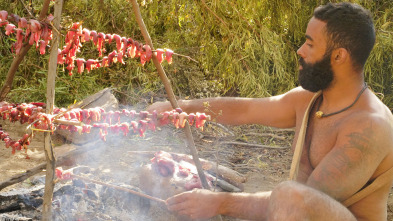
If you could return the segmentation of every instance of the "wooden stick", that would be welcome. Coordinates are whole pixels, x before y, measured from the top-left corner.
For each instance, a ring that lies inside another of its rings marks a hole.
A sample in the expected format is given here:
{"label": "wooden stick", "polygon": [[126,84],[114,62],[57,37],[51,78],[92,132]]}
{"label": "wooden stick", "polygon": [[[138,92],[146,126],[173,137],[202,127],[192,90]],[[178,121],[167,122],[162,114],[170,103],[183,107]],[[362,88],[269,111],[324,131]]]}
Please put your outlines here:
{"label": "wooden stick", "polygon": [[36,174],[40,173],[46,167],[46,163],[43,163],[31,169],[26,171],[25,173],[19,174],[16,175],[5,181],[0,183],[0,191],[5,188],[9,186],[23,181]]}
{"label": "wooden stick", "polygon": [[[33,168],[26,171],[26,172],[12,176],[11,178],[5,181],[0,183],[0,191],[5,188],[9,186],[17,183],[22,182],[30,177],[35,175],[41,172],[46,168],[46,162],[41,164],[40,164]],[[93,150],[97,150],[97,145],[91,145],[91,146],[84,148],[80,147],[72,151],[68,152],[67,153],[56,158],[56,166],[60,166],[71,159],[73,159],[78,156],[86,152]]]}
{"label": "wooden stick", "polygon": [[73,121],[58,119],[57,119],[52,122],[65,125],[83,126],[84,124],[85,123],[78,121]]}
{"label": "wooden stick", "polygon": [[194,59],[193,59],[189,56],[184,55],[176,53],[173,53],[173,55],[175,55],[187,58],[188,59],[197,63],[199,62],[197,61]]}
{"label": "wooden stick", "polygon": [[224,21],[213,11],[208,7],[205,1],[206,0],[202,0],[202,3],[205,8],[214,15],[217,19],[221,21],[221,23],[223,23],[226,28],[228,28],[228,24]]}
{"label": "wooden stick", "polygon": [[282,147],[278,146],[278,147],[266,145],[258,144],[247,143],[241,142],[234,142],[228,141],[230,142],[222,142],[219,144],[228,145],[239,145],[253,147],[263,148],[276,149],[286,149],[290,147]]}
{"label": "wooden stick", "polygon": [[[199,157],[195,145],[190,126],[187,121],[185,127],[185,133],[187,140],[188,147],[193,157],[202,185],[204,189],[209,189],[208,183],[200,162]],[[153,53],[152,59],[155,66],[162,82],[163,82],[164,86],[171,104],[174,109],[179,107],[171,85],[169,80],[155,53]],[[139,8],[139,6],[136,0],[130,0],[133,6],[133,10],[138,24],[141,30],[143,36],[147,44],[150,46],[151,50],[154,50],[153,44],[149,34],[142,18]]]}
{"label": "wooden stick", "polygon": [[23,5],[25,9],[31,17],[35,17],[34,16],[31,11],[27,8],[26,4],[23,4],[25,3],[21,0],[20,1]]}
{"label": "wooden stick", "polygon": [[[44,150],[47,164],[46,167],[46,172],[44,194],[43,198],[42,221],[48,221],[52,220],[52,203],[54,187],[55,183],[54,183],[56,160],[51,140],[51,132],[44,132],[44,139],[45,141],[44,146]],[[55,84],[57,65],[57,51],[60,39],[60,35],[56,32],[53,33],[53,38],[50,52],[50,56],[48,68],[47,85],[47,91],[46,95],[47,99],[46,113],[51,114],[53,110],[55,97]],[[54,18],[53,22],[55,27],[59,28],[60,24],[63,4],[63,0],[56,0],[54,7]]]}
{"label": "wooden stick", "polygon": [[267,137],[265,136],[270,137],[276,139],[283,140],[287,140],[287,138],[283,136],[281,136],[271,133],[255,133],[252,132],[244,134],[244,136],[254,136]]}
{"label": "wooden stick", "polygon": [[[82,126],[83,124],[83,122],[77,121],[63,120],[65,119],[52,118],[54,119],[53,122],[56,123],[68,125],[73,125]],[[211,120],[211,116],[210,115],[206,115],[206,121],[210,121]],[[164,115],[160,114],[157,114],[157,119],[159,119],[163,118]],[[153,116],[152,114],[148,114],[147,113],[146,118],[153,118]],[[174,117],[173,115],[169,115],[168,118],[169,119],[173,119]],[[139,117],[140,115],[141,114],[137,113],[135,114],[135,118]],[[188,115],[183,118],[187,120],[189,119],[189,115]],[[38,121],[36,121],[31,124],[33,124]],[[176,117],[179,119],[179,116]],[[98,121],[97,123],[99,123]]]}
{"label": "wooden stick", "polygon": [[77,103],[73,105],[72,105],[64,111],[58,114],[53,117],[53,120],[55,120],[59,118],[65,114],[66,113],[70,111],[74,108],[79,107],[79,105],[83,103],[83,101],[81,101]]}
{"label": "wooden stick", "polygon": [[73,174],[72,173],[71,177],[75,178],[89,182],[94,183],[105,186],[131,193],[132,194],[148,199],[161,203],[166,204],[165,200],[148,195],[143,193],[132,190],[131,189],[115,185],[106,183],[88,178]]}

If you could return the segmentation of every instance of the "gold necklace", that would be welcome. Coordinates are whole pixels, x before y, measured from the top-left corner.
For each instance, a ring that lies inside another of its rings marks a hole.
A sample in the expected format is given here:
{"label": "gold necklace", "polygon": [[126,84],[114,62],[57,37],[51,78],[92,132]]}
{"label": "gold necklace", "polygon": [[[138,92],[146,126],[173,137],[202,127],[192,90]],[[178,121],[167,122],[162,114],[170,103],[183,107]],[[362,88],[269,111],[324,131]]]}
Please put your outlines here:
{"label": "gold necklace", "polygon": [[321,111],[319,111],[319,109],[321,105],[323,100],[323,95],[321,99],[321,100],[318,105],[317,110],[315,114],[317,118],[321,118],[331,116],[342,112],[350,108],[357,102],[361,95],[365,90],[367,87],[367,83],[365,83],[365,85],[362,89],[358,94],[356,98],[353,103],[346,107],[338,111],[332,113],[326,114]]}

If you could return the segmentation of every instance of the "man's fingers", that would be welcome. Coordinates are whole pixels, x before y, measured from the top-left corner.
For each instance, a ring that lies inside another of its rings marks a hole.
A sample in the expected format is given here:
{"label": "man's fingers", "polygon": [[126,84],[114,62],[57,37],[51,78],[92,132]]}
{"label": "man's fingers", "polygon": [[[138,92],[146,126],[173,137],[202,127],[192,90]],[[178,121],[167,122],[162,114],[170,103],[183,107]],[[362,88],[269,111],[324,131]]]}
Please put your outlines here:
{"label": "man's fingers", "polygon": [[187,197],[186,197],[182,194],[166,199],[166,203],[168,210],[172,211],[176,211],[179,212],[179,211],[187,209],[189,206],[188,207]]}
{"label": "man's fingers", "polygon": [[168,204],[175,204],[185,201],[184,193],[180,193],[180,194],[173,196],[167,199],[166,202]]}
{"label": "man's fingers", "polygon": [[192,219],[191,213],[192,215],[192,211],[190,207],[186,206],[186,203],[176,203],[178,204],[174,204],[168,205],[167,203],[167,207],[169,211],[175,212],[179,215],[182,216],[191,217]]}
{"label": "man's fingers", "polygon": [[193,190],[195,191],[185,192],[171,197],[166,200],[167,209],[178,214],[179,215],[188,217],[192,219],[208,218],[214,216],[214,208],[212,208],[208,205],[201,204],[200,202],[206,202],[211,204],[211,200],[203,200],[205,195],[205,198],[210,198],[206,196],[211,192],[199,190]]}
{"label": "man's fingers", "polygon": [[190,216],[191,212],[189,210],[185,209],[179,211],[177,211],[177,214],[185,216]]}
{"label": "man's fingers", "polygon": [[173,211],[179,212],[183,210],[186,210],[187,208],[186,204],[184,203],[177,203],[175,204],[167,204],[167,206],[168,210]]}

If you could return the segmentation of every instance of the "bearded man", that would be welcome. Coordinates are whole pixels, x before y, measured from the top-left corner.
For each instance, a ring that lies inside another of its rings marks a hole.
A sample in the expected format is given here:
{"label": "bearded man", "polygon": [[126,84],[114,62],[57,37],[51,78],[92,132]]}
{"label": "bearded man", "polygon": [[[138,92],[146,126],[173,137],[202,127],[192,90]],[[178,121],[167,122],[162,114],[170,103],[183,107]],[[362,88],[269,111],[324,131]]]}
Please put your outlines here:
{"label": "bearded man", "polygon": [[[220,214],[252,220],[387,220],[387,200],[393,178],[393,124],[391,111],[368,88],[364,80],[364,66],[375,42],[375,29],[369,12],[358,5],[350,3],[328,4],[315,9],[313,16],[309,21],[305,35],[306,41],[298,50],[299,60],[299,80],[300,86],[284,94],[267,98],[212,98],[178,102],[185,112],[204,112],[203,103],[208,101],[213,116],[221,123],[232,125],[247,124],[258,124],[282,128],[296,128],[293,150],[298,142],[295,152],[300,162],[298,168],[294,158],[292,174],[294,180],[281,183],[270,192],[248,193],[217,193],[206,190],[197,190],[182,193],[167,199],[168,209],[195,219],[204,219]],[[148,109],[162,111],[172,109],[167,102],[154,104]],[[222,111],[220,116],[213,115]]]}

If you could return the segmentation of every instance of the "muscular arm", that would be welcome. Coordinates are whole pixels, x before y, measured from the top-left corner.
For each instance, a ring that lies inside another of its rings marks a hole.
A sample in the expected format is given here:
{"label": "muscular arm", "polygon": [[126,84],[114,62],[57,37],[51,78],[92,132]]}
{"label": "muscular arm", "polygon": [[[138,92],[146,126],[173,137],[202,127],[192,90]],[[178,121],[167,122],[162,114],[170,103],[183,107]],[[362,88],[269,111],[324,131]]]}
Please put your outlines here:
{"label": "muscular arm", "polygon": [[[265,98],[247,98],[227,97],[211,98],[192,100],[185,100],[179,101],[179,105],[186,113],[204,112],[210,115],[220,123],[231,125],[250,124],[258,124],[276,127],[294,127],[296,122],[296,108],[302,103],[307,102],[311,99],[312,93],[307,92],[300,88],[296,88],[286,93],[281,95]],[[168,101],[164,103],[156,103],[148,108],[149,111],[156,110],[159,112],[172,109]]]}
{"label": "muscular arm", "polygon": [[235,217],[248,220],[318,220],[322,221],[339,220],[356,220],[349,210],[326,194],[306,186],[302,184],[291,181],[280,183],[272,192],[244,193],[235,193],[213,192],[206,190],[197,189],[190,192],[185,192],[170,198],[166,201],[169,210],[194,219],[206,219],[219,214]]}
{"label": "muscular arm", "polygon": [[169,210],[177,212],[179,214],[191,217],[193,219],[205,219],[220,214],[246,219],[257,220],[262,220],[266,219],[269,200],[271,192],[263,192],[251,194],[249,193],[236,193],[214,192],[206,190],[196,189],[192,191],[180,194],[167,200],[167,205]]}
{"label": "muscular arm", "polygon": [[331,150],[315,169],[308,179],[307,184],[308,185],[325,193],[337,200],[342,201],[348,198],[362,188],[372,176],[375,172],[378,166],[387,154],[390,146],[389,143],[390,135],[388,134],[387,123],[377,117],[368,116],[366,117],[359,117],[351,122],[340,128],[335,146]]}

